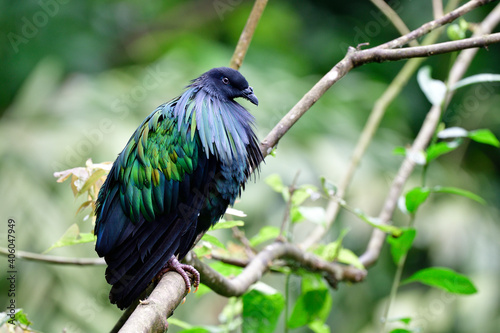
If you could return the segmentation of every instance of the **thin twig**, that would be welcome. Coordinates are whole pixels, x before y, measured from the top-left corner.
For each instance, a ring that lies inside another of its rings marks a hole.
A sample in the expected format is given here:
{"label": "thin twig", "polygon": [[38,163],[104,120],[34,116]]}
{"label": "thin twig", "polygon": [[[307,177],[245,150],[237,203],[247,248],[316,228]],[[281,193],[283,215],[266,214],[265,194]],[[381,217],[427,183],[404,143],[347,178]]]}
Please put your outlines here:
{"label": "thin twig", "polygon": [[[400,17],[385,1],[381,0],[370,0],[391,22],[401,35],[405,35],[411,32],[409,29]],[[419,46],[419,44],[415,39],[409,42],[409,46]]]}
{"label": "thin twig", "polygon": [[[106,265],[104,259],[100,258],[70,258],[58,256],[46,255],[30,252],[24,251],[20,251],[16,250],[15,254],[16,258],[20,258],[28,260],[63,265],[79,265],[83,266],[88,265]],[[0,254],[8,256],[10,253],[7,248],[0,247]]]}
{"label": "thin twig", "polygon": [[462,6],[439,18],[429,22],[423,25],[419,28],[413,31],[406,35],[400,37],[389,42],[377,46],[377,48],[391,49],[399,47],[406,45],[410,41],[416,39],[445,24],[449,23],[462,16],[474,9],[494,1],[499,1],[497,0],[471,0]]}
{"label": "thin twig", "polygon": [[251,260],[257,252],[257,251],[250,243],[250,242],[243,231],[241,231],[238,227],[234,227],[232,228],[231,228],[234,238],[240,241],[240,243],[244,246],[246,254]]}
{"label": "thin twig", "polygon": [[245,267],[249,264],[250,260],[246,259],[234,258],[226,256],[222,256],[215,253],[212,253],[210,256],[211,259],[219,261],[225,263],[235,266],[240,267]]}
{"label": "thin twig", "polygon": [[258,23],[267,4],[268,0],[256,0],[252,9],[251,13],[243,30],[241,34],[238,42],[232,57],[230,61],[230,67],[235,69],[239,69],[242,64],[247,51]]}
{"label": "thin twig", "polygon": [[472,48],[484,47],[496,43],[500,42],[500,33],[493,33],[493,34],[459,40],[440,43],[431,45],[396,49],[378,49],[376,48],[354,52],[351,59],[355,67],[373,62],[380,62],[393,61],[410,58],[421,57],[425,57],[457,51]]}

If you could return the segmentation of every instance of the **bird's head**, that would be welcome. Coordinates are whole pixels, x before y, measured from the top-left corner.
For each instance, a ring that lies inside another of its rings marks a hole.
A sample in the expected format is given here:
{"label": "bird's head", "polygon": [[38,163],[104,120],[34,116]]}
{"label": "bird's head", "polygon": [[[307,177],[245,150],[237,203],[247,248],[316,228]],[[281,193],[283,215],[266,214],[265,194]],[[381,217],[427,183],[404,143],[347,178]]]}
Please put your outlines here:
{"label": "bird's head", "polygon": [[205,73],[197,79],[193,81],[193,85],[199,85],[209,93],[219,98],[224,99],[233,100],[234,98],[241,97],[246,99],[258,106],[258,100],[253,92],[253,88],[249,86],[247,80],[236,70],[226,67],[220,67],[218,68],[214,68]]}

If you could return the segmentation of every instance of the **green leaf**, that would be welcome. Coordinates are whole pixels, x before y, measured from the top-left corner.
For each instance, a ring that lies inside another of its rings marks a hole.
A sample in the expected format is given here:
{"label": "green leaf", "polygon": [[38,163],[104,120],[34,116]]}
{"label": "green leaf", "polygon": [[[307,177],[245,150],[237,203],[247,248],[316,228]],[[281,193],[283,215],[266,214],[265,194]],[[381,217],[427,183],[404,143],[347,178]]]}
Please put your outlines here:
{"label": "green leaf", "polygon": [[[14,317],[15,325],[21,325],[25,328],[28,328],[32,323],[27,317],[27,316],[22,308],[16,308],[18,309],[14,309],[15,313]],[[4,324],[8,322],[12,319],[6,312],[0,312],[0,327],[3,327]]]}
{"label": "green leaf", "polygon": [[55,248],[67,246],[77,244],[85,243],[94,242],[96,237],[93,233],[80,233],[80,230],[77,224],[72,224],[67,230],[59,240],[50,247],[50,248],[43,252],[44,254],[54,249]]}
{"label": "green leaf", "polygon": [[326,195],[330,197],[335,195],[336,191],[337,193],[337,188],[334,183],[322,176],[320,179],[322,187],[323,190]]}
{"label": "green leaf", "polygon": [[242,332],[259,333],[270,333],[274,332],[281,313],[285,305],[285,301],[283,295],[273,288],[261,282],[259,282],[253,286],[251,290],[242,296],[243,304],[243,310],[242,315],[243,319]]}
{"label": "green leaf", "polygon": [[406,329],[398,328],[397,328],[392,330],[391,329],[390,333],[412,333],[412,331]]}
{"label": "green leaf", "polygon": [[430,190],[434,193],[447,193],[459,195],[465,197],[466,197],[480,203],[481,204],[486,205],[486,201],[481,197],[469,191],[453,187],[449,187],[435,186]]}
{"label": "green leaf", "polygon": [[465,31],[457,24],[451,24],[447,29],[447,34],[450,40],[457,40],[464,39],[466,36],[466,31]]}
{"label": "green leaf", "polygon": [[299,208],[301,208],[302,207],[292,206],[290,210],[290,219],[292,223],[296,223],[303,222],[305,219],[305,217],[300,213]]}
{"label": "green leaf", "polygon": [[498,74],[484,73],[483,74],[479,74],[468,77],[463,79],[459,81],[454,85],[452,87],[450,90],[455,90],[462,87],[473,84],[477,83],[490,82],[495,82],[500,81],[500,75]]}
{"label": "green leaf", "polygon": [[356,209],[352,210],[352,212],[361,219],[373,227],[378,229],[386,233],[388,233],[396,237],[400,236],[402,232],[400,228],[397,227],[390,224],[386,224],[381,222],[379,218],[367,216],[362,210],[358,209]]}
{"label": "green leaf", "polygon": [[418,72],[417,76],[417,80],[420,87],[423,92],[432,105],[441,105],[444,99],[446,92],[446,85],[441,81],[432,79],[431,74],[431,70],[430,66],[426,66],[421,68]]}
{"label": "green leaf", "polygon": [[342,241],[345,236],[349,231],[349,229],[343,228],[340,233],[336,240],[325,245],[321,245],[316,248],[313,252],[322,258],[327,261],[332,261],[337,260],[339,254],[342,247]]}
{"label": "green leaf", "polygon": [[310,193],[304,189],[298,189],[294,191],[292,197],[292,204],[296,206],[298,206],[300,205],[306,200],[310,197]]}
{"label": "green leaf", "polygon": [[203,246],[196,246],[193,250],[197,257],[201,258],[205,256],[209,255],[212,253],[212,249],[209,247],[205,245],[201,245]]}
{"label": "green leaf", "polygon": [[21,309],[17,309],[15,315],[15,320],[19,322],[20,324],[25,326],[27,327],[31,325],[33,323],[29,320],[28,319],[26,313],[24,313],[24,310],[20,308]]}
{"label": "green leaf", "polygon": [[389,320],[392,322],[401,322],[407,325],[412,321],[412,318],[410,317],[403,317],[401,318],[393,318]]}
{"label": "green leaf", "polygon": [[426,200],[430,193],[430,189],[423,187],[415,187],[406,193],[405,198],[405,207],[408,213],[415,213],[416,211],[422,203]]}
{"label": "green leaf", "polygon": [[427,148],[426,153],[426,157],[427,163],[433,160],[442,155],[452,151],[459,147],[459,146],[462,142],[463,141],[459,139],[448,142],[439,142],[431,145]]}
{"label": "green leaf", "polygon": [[210,230],[228,229],[234,227],[239,227],[244,226],[244,221],[238,220],[234,220],[229,221],[221,221],[215,224]]}
{"label": "green leaf", "polygon": [[495,147],[500,147],[500,143],[499,141],[492,132],[488,129],[478,129],[480,130],[470,131],[468,135],[470,139],[480,143],[491,145]]}
{"label": "green leaf", "polygon": [[231,276],[236,276],[240,274],[243,270],[243,268],[218,261],[213,262],[208,265],[213,269],[220,273],[222,275],[226,277]]}
{"label": "green leaf", "polygon": [[274,191],[278,193],[282,193],[283,189],[286,189],[286,185],[285,187],[284,185],[280,176],[281,175],[275,174],[271,174],[265,179],[265,183],[271,187]]}
{"label": "green leaf", "polygon": [[301,295],[298,299],[295,305],[291,315],[288,320],[287,324],[289,328],[297,328],[308,324],[315,320],[317,320],[322,309],[326,301],[327,295],[329,295],[328,290],[324,289],[320,289],[318,290],[311,290]]}
{"label": "green leaf", "polygon": [[364,265],[361,262],[356,254],[350,250],[342,247],[339,252],[337,259],[337,261],[342,263],[351,265],[359,269],[365,269]]}
{"label": "green leaf", "polygon": [[293,192],[292,199],[292,204],[296,206],[297,206],[301,205],[304,201],[311,197],[312,195],[318,191],[318,190],[315,186],[311,185],[304,185],[302,186],[301,186]]}
{"label": "green leaf", "polygon": [[387,241],[391,246],[390,250],[394,263],[398,266],[403,256],[405,256],[411,247],[414,239],[416,235],[416,230],[412,228],[402,229],[403,231],[402,235],[396,238],[397,237],[388,236]]}
{"label": "green leaf", "polygon": [[201,240],[203,240],[220,248],[225,249],[227,249],[226,248],[222,242],[214,236],[209,234],[204,234]]}
{"label": "green leaf", "polygon": [[477,292],[477,290],[469,278],[450,269],[446,268],[435,267],[420,270],[418,271],[410,277],[404,280],[401,284],[407,284],[413,282],[420,282],[427,285],[445,290],[451,293],[460,294],[473,294]]}
{"label": "green leaf", "polygon": [[97,169],[86,181],[80,190],[78,191],[77,196],[78,196],[88,191],[92,185],[93,185],[103,176],[107,173],[105,170],[101,169]]}
{"label": "green leaf", "polygon": [[469,29],[469,23],[462,17],[460,17],[459,20],[459,25],[461,29],[465,31],[465,30]]}
{"label": "green leaf", "polygon": [[334,241],[329,243],[325,245],[321,244],[316,247],[312,252],[319,256],[326,261],[332,261],[336,260],[337,257],[341,247],[338,241]]}
{"label": "green leaf", "polygon": [[287,326],[290,328],[297,328],[311,323],[315,321],[320,320],[324,323],[330,312],[333,301],[328,288],[320,276],[313,274],[305,274],[302,280],[302,293],[297,300],[291,315],[287,322]]}
{"label": "green leaf", "polygon": [[279,228],[272,226],[266,226],[262,228],[261,228],[258,234],[254,236],[249,240],[252,247],[254,247],[260,244],[269,240],[274,239],[279,236],[280,230]]}
{"label": "green leaf", "polygon": [[329,326],[324,323],[324,321],[318,319],[311,322],[308,326],[314,333],[329,333],[331,332]]}
{"label": "green leaf", "polygon": [[405,156],[406,154],[406,148],[401,146],[399,146],[394,148],[392,153],[395,155],[400,155]]}

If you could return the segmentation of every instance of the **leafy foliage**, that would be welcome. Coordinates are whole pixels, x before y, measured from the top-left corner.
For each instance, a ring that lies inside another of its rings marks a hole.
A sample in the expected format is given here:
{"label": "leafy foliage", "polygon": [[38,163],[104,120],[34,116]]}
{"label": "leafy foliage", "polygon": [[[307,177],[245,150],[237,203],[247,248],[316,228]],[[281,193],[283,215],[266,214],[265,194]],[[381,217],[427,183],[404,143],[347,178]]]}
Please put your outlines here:
{"label": "leafy foliage", "polygon": [[308,274],[302,277],[302,283],[301,294],[297,300],[290,316],[287,321],[287,326],[290,328],[296,328],[307,325],[322,328],[324,323],[329,315],[332,304],[332,298],[326,285],[323,280],[316,275]]}
{"label": "leafy foliage", "polygon": [[285,305],[285,300],[282,294],[267,285],[260,282],[255,285],[246,293],[242,296],[243,306],[242,316],[243,318],[242,330],[245,332],[258,333],[270,333],[274,332],[281,313]]}
{"label": "leafy foliage", "polygon": [[403,233],[398,237],[388,236],[387,241],[391,247],[390,248],[392,257],[394,262],[398,267],[402,262],[402,258],[406,256],[407,253],[411,247],[416,236],[416,230],[412,228],[408,228],[406,229],[402,229]]}
{"label": "leafy foliage", "polygon": [[420,282],[427,285],[445,290],[451,293],[468,295],[476,293],[478,291],[469,278],[450,269],[446,268],[433,267],[433,268],[422,269],[403,281],[402,284],[407,284],[413,282]]}
{"label": "leafy foliage", "polygon": [[7,312],[0,312],[0,329],[5,329],[5,332],[18,332],[18,328],[23,332],[34,332],[31,328],[32,322],[28,319],[27,315],[22,308],[18,308],[14,310],[13,309],[14,317],[13,319]]}

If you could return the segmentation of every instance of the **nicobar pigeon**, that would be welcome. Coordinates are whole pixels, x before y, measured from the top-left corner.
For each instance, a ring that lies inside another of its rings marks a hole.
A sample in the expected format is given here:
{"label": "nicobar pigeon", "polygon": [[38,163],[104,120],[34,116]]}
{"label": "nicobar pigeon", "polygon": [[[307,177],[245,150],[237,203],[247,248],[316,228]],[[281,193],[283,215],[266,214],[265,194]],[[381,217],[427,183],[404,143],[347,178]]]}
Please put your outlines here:
{"label": "nicobar pigeon", "polygon": [[233,205],[252,172],[256,170],[263,159],[253,127],[254,118],[245,108],[236,102],[234,98],[243,97],[258,106],[258,100],[245,78],[236,70],[225,67],[211,69],[190,83],[183,94],[167,103],[161,105],[148,116],[137,129],[115,161],[109,174],[99,193],[96,206],[96,223],[94,232],[97,237],[96,252],[107,262],[106,279],[111,286],[110,301],[122,309],[126,308],[142,293],[155,277],[171,269],[182,275],[188,289],[192,286],[186,270],[195,276],[195,288],[199,283],[199,274],[193,267],[179,262],[194,245],[198,237],[202,235],[221,218],[229,205]]}

